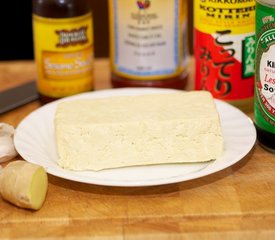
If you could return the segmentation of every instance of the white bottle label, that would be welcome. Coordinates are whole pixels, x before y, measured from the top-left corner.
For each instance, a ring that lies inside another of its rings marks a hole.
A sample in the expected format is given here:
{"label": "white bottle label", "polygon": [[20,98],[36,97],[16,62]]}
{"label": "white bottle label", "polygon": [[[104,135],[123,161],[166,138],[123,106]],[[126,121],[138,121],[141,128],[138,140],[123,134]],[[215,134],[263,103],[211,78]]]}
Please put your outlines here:
{"label": "white bottle label", "polygon": [[186,15],[182,9],[182,1],[178,0],[169,1],[167,0],[150,0],[145,1],[113,0],[112,13],[113,20],[112,33],[111,53],[113,70],[118,74],[124,76],[137,79],[152,78],[160,78],[164,76],[171,76],[176,75],[182,72],[186,63],[186,59],[182,59],[183,51],[183,37],[182,32],[186,26]]}

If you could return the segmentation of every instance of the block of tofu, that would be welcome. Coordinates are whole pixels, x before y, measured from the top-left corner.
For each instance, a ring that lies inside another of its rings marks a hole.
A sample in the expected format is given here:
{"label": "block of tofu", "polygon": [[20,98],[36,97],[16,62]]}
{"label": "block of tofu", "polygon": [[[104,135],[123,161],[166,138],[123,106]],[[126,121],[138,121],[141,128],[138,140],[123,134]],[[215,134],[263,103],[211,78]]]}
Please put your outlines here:
{"label": "block of tofu", "polygon": [[97,170],[142,165],[210,161],[220,156],[223,150],[223,140],[219,117],[211,94],[205,91],[192,91],[190,92],[179,92],[164,94],[155,94],[135,96],[124,96],[95,99],[76,100],[69,102],[60,103],[57,108],[55,118],[55,127],[58,156],[58,164],[65,169],[76,170]]}

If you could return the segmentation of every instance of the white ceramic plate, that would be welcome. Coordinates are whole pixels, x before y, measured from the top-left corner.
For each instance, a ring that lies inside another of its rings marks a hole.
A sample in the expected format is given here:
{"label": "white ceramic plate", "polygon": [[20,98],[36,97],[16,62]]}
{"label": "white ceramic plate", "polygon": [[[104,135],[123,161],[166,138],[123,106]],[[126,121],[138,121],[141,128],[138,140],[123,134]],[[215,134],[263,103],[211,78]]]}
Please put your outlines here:
{"label": "white ceramic plate", "polygon": [[124,89],[115,89],[98,91],[81,94],[59,100],[48,104],[36,110],[29,115],[21,122],[17,128],[15,136],[15,146],[20,155],[27,161],[43,166],[50,174],[66,179],[81,182],[93,184],[113,186],[143,186],[158,185],[179,182],[194,179],[214,173],[232,165],[242,159],[251,149],[255,143],[256,139],[256,132],[252,121],[243,113],[234,107],[221,101],[215,100],[216,105],[221,119],[221,123],[225,142],[224,151],[221,157],[213,161],[206,163],[194,163],[161,165],[133,167],[105,170],[97,172],[89,171],[71,171],[61,168],[57,163],[57,157],[54,134],[54,116],[57,104],[61,101],[68,101],[76,99],[108,97],[113,96],[165,93],[171,92],[176,90],[165,89],[145,88],[126,88]]}

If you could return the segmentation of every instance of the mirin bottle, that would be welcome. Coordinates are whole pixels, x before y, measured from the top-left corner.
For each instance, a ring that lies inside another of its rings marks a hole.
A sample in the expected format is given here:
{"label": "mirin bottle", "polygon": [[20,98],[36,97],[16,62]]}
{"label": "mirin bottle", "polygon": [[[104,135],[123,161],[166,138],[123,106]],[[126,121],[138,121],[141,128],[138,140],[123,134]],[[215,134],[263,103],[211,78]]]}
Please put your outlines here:
{"label": "mirin bottle", "polygon": [[223,100],[245,111],[253,111],[255,50],[255,0],[237,1],[194,0],[194,46],[195,68],[195,88],[198,90],[207,90],[211,92],[214,98]]}

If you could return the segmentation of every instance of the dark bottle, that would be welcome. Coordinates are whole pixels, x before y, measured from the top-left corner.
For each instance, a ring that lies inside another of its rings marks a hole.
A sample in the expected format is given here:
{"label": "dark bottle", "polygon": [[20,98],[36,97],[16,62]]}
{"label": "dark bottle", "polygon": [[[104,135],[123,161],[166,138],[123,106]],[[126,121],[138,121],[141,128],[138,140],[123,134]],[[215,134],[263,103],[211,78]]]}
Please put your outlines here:
{"label": "dark bottle", "polygon": [[188,68],[189,54],[187,40],[187,0],[171,1],[163,0],[153,1],[147,0],[133,1],[109,0],[110,41],[110,53],[111,69],[112,73],[111,78],[113,87],[156,87],[182,89],[185,87],[188,76]]}
{"label": "dark bottle", "polygon": [[43,103],[82,92],[93,90],[93,30],[91,9],[87,0],[33,0],[33,30],[34,42],[35,58],[37,66],[37,87]]}
{"label": "dark bottle", "polygon": [[258,0],[256,3],[256,56],[255,79],[255,106],[254,111],[255,119],[255,123],[257,131],[257,137],[260,144],[265,148],[274,153],[275,153],[275,36],[275,0]]}

